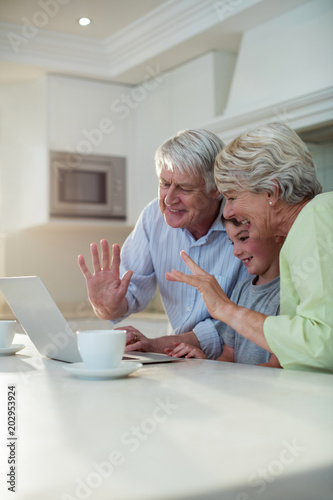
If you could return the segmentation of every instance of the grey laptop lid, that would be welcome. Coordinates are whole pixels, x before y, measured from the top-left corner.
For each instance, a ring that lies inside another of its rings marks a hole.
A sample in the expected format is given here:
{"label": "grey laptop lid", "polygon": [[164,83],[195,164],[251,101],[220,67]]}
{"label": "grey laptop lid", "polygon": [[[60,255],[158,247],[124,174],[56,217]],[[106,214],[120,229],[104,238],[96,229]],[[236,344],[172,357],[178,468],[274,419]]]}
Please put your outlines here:
{"label": "grey laptop lid", "polygon": [[[10,277],[0,278],[0,290],[24,330],[28,335],[35,346],[42,355],[57,360],[69,362],[81,362],[82,360],[77,347],[76,335],[71,328],[63,316],[41,279],[36,276],[23,276],[19,277]],[[129,352],[125,354],[124,359],[139,361],[144,364],[162,363],[180,360],[176,358],[171,358],[165,354],[151,353]]]}
{"label": "grey laptop lid", "polygon": [[23,277],[16,277],[0,278],[0,290],[22,327],[28,335],[35,346],[42,355],[54,359],[70,362],[78,362],[82,360],[77,347],[76,337],[52,298],[47,289],[39,277],[35,276]]}

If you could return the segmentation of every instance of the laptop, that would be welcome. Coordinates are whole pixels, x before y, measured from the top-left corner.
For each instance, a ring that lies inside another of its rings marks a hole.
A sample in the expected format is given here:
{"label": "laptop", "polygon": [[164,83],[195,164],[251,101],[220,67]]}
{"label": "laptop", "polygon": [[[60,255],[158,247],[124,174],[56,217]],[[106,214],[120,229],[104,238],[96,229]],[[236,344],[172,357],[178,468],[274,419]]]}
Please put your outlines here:
{"label": "laptop", "polygon": [[[77,345],[76,336],[57,306],[41,279],[37,276],[22,276],[20,277],[10,277],[0,278],[0,290],[22,327],[37,349],[42,355],[52,359],[73,363],[82,361]],[[130,352],[125,352],[124,360],[138,361],[144,364],[162,363],[180,360],[163,354],[153,353],[143,353],[135,351]]]}

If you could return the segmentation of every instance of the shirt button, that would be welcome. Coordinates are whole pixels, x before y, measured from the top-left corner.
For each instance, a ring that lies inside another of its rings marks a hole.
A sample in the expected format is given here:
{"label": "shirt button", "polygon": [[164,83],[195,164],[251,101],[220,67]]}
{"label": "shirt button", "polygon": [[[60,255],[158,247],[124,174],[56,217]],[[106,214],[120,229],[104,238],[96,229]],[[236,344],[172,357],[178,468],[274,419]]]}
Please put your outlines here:
{"label": "shirt button", "polygon": [[189,311],[192,309],[188,306],[187,308],[186,306],[186,310]]}

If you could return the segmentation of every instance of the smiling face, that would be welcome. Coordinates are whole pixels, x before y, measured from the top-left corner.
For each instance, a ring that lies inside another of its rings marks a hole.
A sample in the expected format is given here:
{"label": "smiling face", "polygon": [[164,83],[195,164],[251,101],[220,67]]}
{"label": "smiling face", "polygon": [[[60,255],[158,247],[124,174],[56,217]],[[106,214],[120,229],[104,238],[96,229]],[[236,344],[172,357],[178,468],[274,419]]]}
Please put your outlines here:
{"label": "smiling face", "polygon": [[226,223],[226,230],[229,238],[233,245],[233,254],[242,261],[251,275],[258,275],[259,278],[256,284],[263,284],[273,280],[279,275],[279,253],[282,245],[283,237],[273,237],[260,240],[254,240],[249,237],[249,231],[242,226],[236,226],[230,221]]}
{"label": "smiling face", "polygon": [[206,193],[204,178],[194,176],[186,173],[180,173],[178,170],[172,171],[163,168],[160,173],[159,178],[159,206],[167,224],[174,228],[187,228],[196,239],[198,239],[207,233],[218,214],[220,205],[219,194],[217,190]]}
{"label": "smiling face", "polygon": [[226,219],[234,218],[243,224],[245,229],[249,231],[249,236],[253,239],[267,238],[273,236],[279,232],[274,219],[274,211],[270,203],[273,198],[268,192],[257,194],[248,191],[229,191],[224,193],[225,203],[223,214]]}

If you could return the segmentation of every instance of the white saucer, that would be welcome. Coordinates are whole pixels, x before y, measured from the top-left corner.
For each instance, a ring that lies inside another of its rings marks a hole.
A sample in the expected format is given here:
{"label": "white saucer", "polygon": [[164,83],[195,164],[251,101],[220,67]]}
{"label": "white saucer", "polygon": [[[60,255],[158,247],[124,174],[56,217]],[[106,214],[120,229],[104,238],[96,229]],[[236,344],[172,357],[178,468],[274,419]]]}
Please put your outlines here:
{"label": "white saucer", "polygon": [[0,356],[3,356],[12,355],[21,350],[26,346],[23,344],[12,344],[12,345],[6,348],[0,348]]}
{"label": "white saucer", "polygon": [[96,379],[94,380],[111,379],[120,378],[128,375],[143,366],[140,362],[122,361],[118,367],[109,369],[88,369],[83,362],[66,365],[63,365],[63,368],[70,373],[80,378],[89,380]]}

